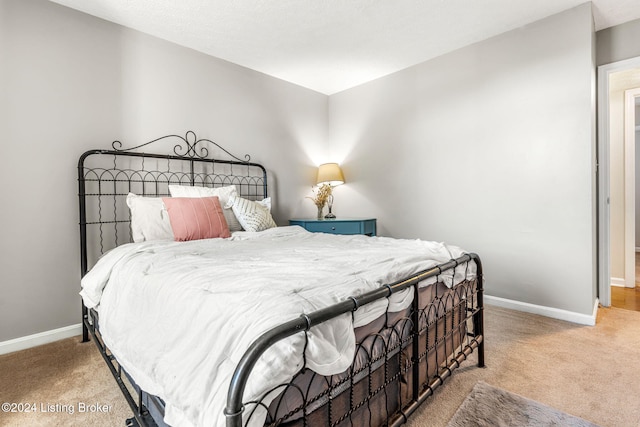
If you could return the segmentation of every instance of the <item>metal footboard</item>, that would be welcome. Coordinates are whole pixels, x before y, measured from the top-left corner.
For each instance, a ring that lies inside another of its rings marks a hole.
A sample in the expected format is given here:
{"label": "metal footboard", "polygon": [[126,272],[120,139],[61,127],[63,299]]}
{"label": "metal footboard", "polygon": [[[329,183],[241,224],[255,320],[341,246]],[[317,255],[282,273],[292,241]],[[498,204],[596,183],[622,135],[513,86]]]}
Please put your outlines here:
{"label": "metal footboard", "polygon": [[[484,367],[483,300],[483,277],[482,266],[479,256],[475,254],[466,254],[458,258],[393,284],[387,285],[359,296],[351,297],[336,305],[301,316],[267,332],[254,342],[244,355],[237,367],[230,384],[225,411],[228,427],[241,427],[253,413],[246,405],[268,407],[263,401],[243,403],[244,390],[254,365],[263,353],[273,344],[296,333],[304,333],[314,326],[346,313],[354,312],[360,307],[411,287],[415,290],[410,314],[401,325],[396,347],[385,347],[384,358],[384,380],[373,390],[371,374],[373,360],[369,365],[368,389],[364,400],[354,401],[354,375],[349,377],[350,387],[347,408],[337,415],[332,413],[332,390],[341,383],[333,384],[321,393],[329,402],[327,425],[339,425],[347,419],[349,425],[360,425],[353,422],[353,414],[365,406],[370,418],[361,425],[375,424],[370,400],[383,391],[384,412],[382,424],[396,426],[405,423],[408,416],[416,410],[475,349],[478,353],[478,367]],[[419,283],[427,279],[440,276],[445,271],[467,266],[470,261],[476,264],[476,275],[474,279],[453,289],[446,297],[451,301],[437,299],[427,307],[420,307]],[[394,382],[403,384],[407,390],[404,394],[395,387],[392,393],[397,395],[399,401],[393,410],[389,410],[388,386]],[[301,419],[290,425],[314,425],[308,419],[307,401],[288,415],[299,411]],[[388,374],[387,363],[392,351],[399,356],[400,365],[396,374]],[[265,425],[286,424],[286,419],[268,416]],[[454,309],[436,313],[439,307],[452,301]],[[429,359],[435,354],[435,367],[430,368],[434,373],[429,373]],[[408,335],[401,332],[407,325],[411,326]],[[435,337],[429,335],[431,326],[435,326]],[[290,383],[282,386],[286,389],[297,386]],[[452,342],[456,342],[456,348],[447,348]],[[390,329],[397,330],[398,321]],[[445,330],[438,336],[441,326]],[[312,401],[317,401],[319,397],[313,396]],[[456,340],[451,339],[457,334]]]}

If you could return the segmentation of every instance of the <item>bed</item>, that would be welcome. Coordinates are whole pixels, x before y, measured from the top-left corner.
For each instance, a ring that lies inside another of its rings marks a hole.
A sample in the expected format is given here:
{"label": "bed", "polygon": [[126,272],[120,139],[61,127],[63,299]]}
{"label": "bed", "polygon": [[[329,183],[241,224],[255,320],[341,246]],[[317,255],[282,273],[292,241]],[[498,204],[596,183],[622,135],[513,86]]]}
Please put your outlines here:
{"label": "bed", "polygon": [[[170,135],[125,149],[118,140],[107,150],[88,150],[78,161],[82,289],[83,341],[94,340],[134,414],[127,425],[328,426],[362,426],[401,425],[472,352],[477,351],[477,366],[484,366],[482,266],[478,256],[444,243],[357,235],[341,236],[307,232],[298,226],[278,227],[264,219],[270,208],[266,169],[246,156],[239,159],[211,140],[198,138],[191,130],[184,135]],[[177,226],[177,217],[210,202],[206,215],[226,225],[203,237],[189,228],[194,221],[185,221],[186,231]],[[169,232],[165,223],[144,229],[155,216],[140,216],[140,205],[157,209],[158,199],[171,220]],[[173,233],[172,239],[156,237],[166,232]]]}

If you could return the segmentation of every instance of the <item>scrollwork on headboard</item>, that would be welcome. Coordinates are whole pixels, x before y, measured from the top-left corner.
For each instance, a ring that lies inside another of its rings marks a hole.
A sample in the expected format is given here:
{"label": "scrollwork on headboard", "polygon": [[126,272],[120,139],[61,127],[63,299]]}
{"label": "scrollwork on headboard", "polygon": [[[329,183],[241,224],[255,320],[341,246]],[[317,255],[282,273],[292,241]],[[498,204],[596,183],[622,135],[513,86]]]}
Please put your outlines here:
{"label": "scrollwork on headboard", "polygon": [[[114,141],[109,150],[99,149],[87,151],[79,157],[78,168],[81,251],[81,267],[83,276],[99,256],[114,247],[132,240],[130,211],[125,201],[129,193],[150,197],[169,197],[169,185],[184,185],[208,187],[219,187],[234,185],[240,196],[252,200],[260,200],[267,197],[267,172],[262,165],[251,162],[249,154],[244,156],[244,160],[232,154],[219,144],[207,139],[197,138],[195,132],[189,130],[184,137],[177,135],[168,135],[140,144],[125,148],[120,141]],[[219,149],[230,158],[221,159],[213,158],[213,148]],[[169,154],[138,151],[143,148],[148,149],[152,144],[159,152],[164,148]]]}
{"label": "scrollwork on headboard", "polygon": [[175,145],[173,149],[176,156],[192,158],[205,159],[209,158],[209,151],[204,143],[208,143],[217,147],[233,159],[242,162],[251,162],[251,157],[247,153],[244,157],[244,160],[232,154],[222,146],[215,142],[204,138],[198,139],[194,131],[187,131],[184,137],[177,135],[167,135],[133,147],[126,148],[122,148],[122,143],[117,140],[112,143],[112,148],[116,151],[124,152],[136,150],[160,141],[175,138],[180,140],[181,142]]}

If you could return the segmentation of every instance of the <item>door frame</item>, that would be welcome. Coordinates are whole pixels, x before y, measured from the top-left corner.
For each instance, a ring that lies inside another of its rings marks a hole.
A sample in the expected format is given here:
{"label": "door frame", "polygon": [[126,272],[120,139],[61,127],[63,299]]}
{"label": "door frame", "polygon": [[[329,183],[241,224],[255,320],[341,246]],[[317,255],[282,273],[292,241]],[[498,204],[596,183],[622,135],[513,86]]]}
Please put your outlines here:
{"label": "door frame", "polygon": [[609,154],[610,144],[609,138],[610,132],[609,116],[610,112],[609,104],[610,74],[634,68],[640,68],[640,57],[629,59],[599,66],[597,78],[598,94],[597,108],[598,116],[598,141],[596,169],[598,177],[598,279],[598,294],[600,305],[607,307],[611,305],[611,298],[610,289],[611,285],[610,268],[610,199],[610,158]]}
{"label": "door frame", "polygon": [[630,288],[635,288],[635,250],[636,252],[635,235],[636,230],[635,223],[636,211],[635,207],[636,191],[636,156],[635,113],[636,99],[640,97],[640,88],[625,89],[624,132],[625,177],[625,287]]}

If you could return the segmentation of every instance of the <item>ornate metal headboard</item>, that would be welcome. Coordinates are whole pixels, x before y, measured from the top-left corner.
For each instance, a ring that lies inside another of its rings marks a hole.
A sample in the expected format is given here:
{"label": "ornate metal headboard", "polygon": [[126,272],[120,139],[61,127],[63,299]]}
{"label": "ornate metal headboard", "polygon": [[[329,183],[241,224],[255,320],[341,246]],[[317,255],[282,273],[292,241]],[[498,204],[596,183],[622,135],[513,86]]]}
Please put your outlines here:
{"label": "ornate metal headboard", "polygon": [[[169,197],[168,185],[175,184],[196,186],[219,187],[234,184],[241,197],[257,200],[267,197],[267,176],[265,168],[259,164],[250,162],[250,156],[246,155],[244,160],[235,156],[215,142],[207,139],[198,139],[193,131],[188,131],[185,136],[169,135],[129,148],[123,148],[121,141],[113,141],[111,150],[90,150],[80,156],[78,165],[81,253],[81,272],[83,276],[103,253],[114,247],[131,241],[130,214],[125,198],[129,192],[144,196]],[[139,150],[152,144],[156,147],[166,146],[165,150],[173,154],[144,153]],[[222,151],[229,159],[214,159],[211,153],[214,149]]]}

